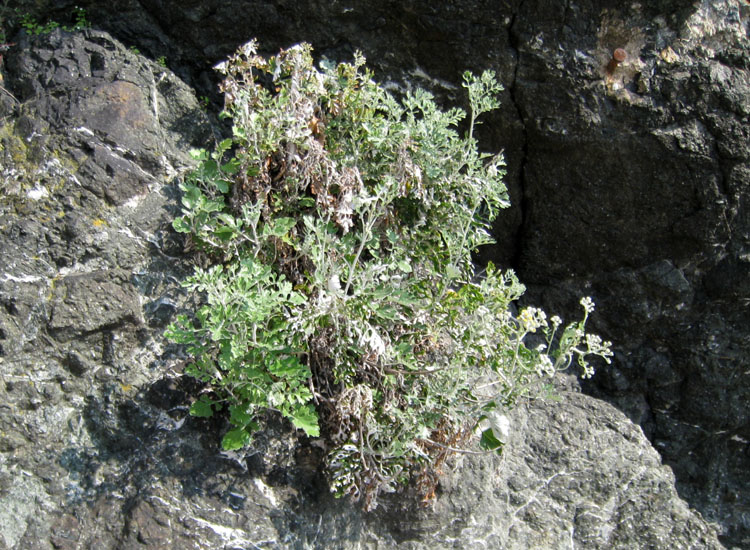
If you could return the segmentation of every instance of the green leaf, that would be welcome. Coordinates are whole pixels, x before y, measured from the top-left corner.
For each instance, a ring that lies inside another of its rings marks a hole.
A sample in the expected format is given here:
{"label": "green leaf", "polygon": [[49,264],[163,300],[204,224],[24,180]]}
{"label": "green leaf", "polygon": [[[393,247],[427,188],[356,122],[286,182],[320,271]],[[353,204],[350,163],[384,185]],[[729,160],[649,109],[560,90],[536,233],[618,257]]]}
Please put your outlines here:
{"label": "green leaf", "polygon": [[229,190],[229,184],[230,183],[225,180],[221,179],[217,179],[212,181],[213,185],[222,193],[226,194]]}
{"label": "green leaf", "polygon": [[225,207],[223,200],[206,200],[201,203],[201,209],[208,213],[213,212],[220,211]]}
{"label": "green leaf", "polygon": [[211,180],[217,177],[219,173],[219,168],[217,162],[214,160],[206,159],[201,165],[200,169],[202,173],[204,178]]}
{"label": "green leaf", "polygon": [[218,363],[223,370],[227,370],[235,366],[233,350],[231,341],[225,341],[220,343],[220,353],[218,359]]}
{"label": "green leaf", "polygon": [[267,393],[267,401],[270,406],[274,408],[279,408],[285,403],[286,399],[286,392],[284,387],[283,390],[285,391],[279,391],[283,388],[280,388],[278,383],[272,385],[270,390]]}
{"label": "green leaf", "polygon": [[191,233],[192,229],[188,221],[184,217],[180,217],[175,219],[172,223],[173,228],[179,233]]}
{"label": "green leaf", "polygon": [[193,403],[190,408],[189,411],[192,416],[201,417],[207,418],[213,416],[212,402],[208,397],[202,396],[199,400]]}
{"label": "green leaf", "polygon": [[309,371],[306,366],[302,365],[296,357],[288,357],[274,361],[269,367],[269,371],[271,374],[280,378],[299,379],[307,378],[309,374]]}
{"label": "green leaf", "polygon": [[406,290],[392,290],[390,297],[393,301],[404,306],[414,306],[419,304],[419,300],[413,296]]}
{"label": "green leaf", "polygon": [[234,425],[238,427],[245,427],[251,424],[253,420],[253,415],[247,412],[247,405],[241,404],[236,405],[232,405],[229,407],[230,415],[230,422]]}
{"label": "green leaf", "polygon": [[222,440],[222,446],[224,450],[235,450],[240,449],[248,445],[252,440],[251,434],[244,428],[235,428],[226,433]]}
{"label": "green leaf", "polygon": [[225,152],[231,148],[233,144],[233,140],[231,138],[227,138],[223,140],[217,145],[217,150],[216,152],[218,156],[221,156]]}
{"label": "green leaf", "polygon": [[237,232],[233,227],[224,226],[218,228],[214,231],[214,235],[218,238],[223,242],[229,242],[232,238]]}
{"label": "green leaf", "polygon": [[292,218],[284,217],[280,218],[275,218],[271,224],[264,225],[263,234],[268,235],[279,237],[284,237],[296,224],[296,220]]}
{"label": "green leaf", "polygon": [[408,274],[413,272],[411,264],[407,261],[406,260],[402,260],[397,263],[398,268],[403,272]]}
{"label": "green leaf", "polygon": [[199,161],[205,161],[208,157],[208,152],[204,149],[190,149],[189,154],[193,159]]}
{"label": "green leaf", "polygon": [[194,185],[189,185],[185,187],[183,196],[181,200],[182,204],[189,210],[193,210],[199,202],[202,197],[200,189]]}
{"label": "green leaf", "polygon": [[310,437],[319,437],[320,433],[318,422],[318,417],[316,412],[310,404],[306,405],[295,407],[291,413],[291,421],[296,428],[301,429]]}
{"label": "green leaf", "polygon": [[496,438],[492,429],[488,428],[482,432],[480,443],[480,447],[485,450],[489,450],[501,452],[503,443]]}
{"label": "green leaf", "polygon": [[236,174],[239,170],[241,166],[240,162],[236,159],[232,159],[224,164],[223,164],[221,168],[224,173],[230,175]]}
{"label": "green leaf", "polygon": [[450,280],[452,280],[458,278],[461,274],[460,270],[455,267],[456,266],[450,265],[445,269],[446,277]]}
{"label": "green leaf", "polygon": [[399,317],[397,309],[391,306],[378,306],[373,309],[373,314],[379,318],[384,319],[391,320],[395,320]]}
{"label": "green leaf", "polygon": [[289,303],[295,306],[301,305],[307,302],[307,298],[303,294],[296,292],[291,292],[288,297]]}

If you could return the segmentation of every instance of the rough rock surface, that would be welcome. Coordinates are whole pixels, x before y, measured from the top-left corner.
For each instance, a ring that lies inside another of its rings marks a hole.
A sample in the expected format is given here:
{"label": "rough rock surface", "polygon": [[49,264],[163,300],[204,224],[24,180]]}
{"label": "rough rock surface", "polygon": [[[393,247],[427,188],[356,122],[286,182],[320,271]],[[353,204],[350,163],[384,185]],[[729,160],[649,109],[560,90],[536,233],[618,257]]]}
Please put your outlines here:
{"label": "rough rock surface", "polygon": [[[481,137],[489,149],[505,148],[514,209],[502,216],[497,228],[502,245],[486,255],[513,266],[531,287],[530,297],[552,311],[568,312],[581,294],[591,294],[599,306],[596,328],[618,344],[617,362],[585,389],[614,403],[639,424],[676,474],[679,492],[708,519],[719,523],[725,543],[750,548],[750,366],[746,350],[750,348],[750,208],[750,139],[750,8],[744,0],[665,0],[627,3],[604,0],[518,0],[500,3],[479,0],[382,2],[359,0],[353,2],[205,0],[120,0],[115,7],[89,1],[91,19],[154,57],[165,55],[176,71],[202,90],[210,90],[210,66],[250,37],[258,37],[268,52],[301,40],[311,41],[319,53],[338,60],[361,48],[381,78],[402,85],[413,83],[431,87],[444,101],[460,101],[460,72],[495,68],[505,81],[504,109],[482,127]],[[628,58],[616,66],[609,65],[615,48],[624,48]],[[72,0],[54,2],[64,12]]]}
{"label": "rough rock surface", "polygon": [[317,472],[318,449],[272,418],[255,448],[241,454],[219,452],[220,419],[200,420],[186,413],[197,387],[181,374],[181,351],[164,343],[163,327],[185,300],[177,284],[190,269],[170,223],[179,202],[169,177],[187,164],[186,149],[212,139],[207,119],[190,90],[168,71],[134,54],[102,31],[56,32],[24,41],[5,62],[4,83],[20,102],[2,103],[0,134],[3,196],[0,202],[0,363],[0,549],[253,548],[555,548],[722,548],[713,529],[676,494],[673,477],[637,426],[608,404],[564,388],[559,402],[533,402],[515,410],[504,457],[468,455],[455,462],[443,482],[433,508],[422,509],[408,497],[393,496],[375,515],[364,515],[348,503],[331,498]]}
{"label": "rough rock surface", "polygon": [[[583,292],[592,294],[599,307],[598,328],[620,345],[614,367],[603,369],[589,390],[615,403],[642,427],[677,476],[679,492],[706,517],[721,524],[725,543],[750,549],[750,452],[750,327],[748,283],[750,272],[750,51],[747,2],[700,2],[672,12],[645,7],[601,10],[596,29],[586,33],[586,5],[574,3],[568,14],[556,16],[560,30],[539,29],[529,17],[519,17],[517,28],[520,55],[515,90],[528,141],[524,172],[524,208],[517,266],[523,280],[536,284],[534,291],[550,309],[562,309]],[[607,75],[604,64],[614,47],[625,47],[629,59]]]}

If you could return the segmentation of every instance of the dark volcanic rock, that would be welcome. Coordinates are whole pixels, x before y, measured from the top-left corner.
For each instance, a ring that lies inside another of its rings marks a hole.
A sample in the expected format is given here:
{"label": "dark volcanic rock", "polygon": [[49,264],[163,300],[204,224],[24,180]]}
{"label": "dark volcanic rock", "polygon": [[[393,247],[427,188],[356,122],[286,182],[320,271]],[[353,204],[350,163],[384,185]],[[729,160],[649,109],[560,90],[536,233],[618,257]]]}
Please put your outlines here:
{"label": "dark volcanic rock", "polygon": [[68,33],[57,31],[43,38],[23,36],[6,61],[9,73],[8,84],[24,104],[24,112],[30,111],[36,114],[36,118],[20,118],[17,130],[30,141],[39,140],[46,145],[50,135],[64,135],[79,183],[96,196],[118,206],[146,192],[157,176],[174,173],[184,165],[186,152],[191,144],[204,143],[210,139],[210,130],[194,96],[170,73],[156,64],[147,62],[104,34],[93,32]]}
{"label": "dark volcanic rock", "polygon": [[[526,205],[523,243],[519,268],[529,282],[547,281],[551,277],[592,277],[621,268],[638,269],[666,258],[681,267],[715,261],[717,249],[727,247],[736,229],[747,235],[747,228],[732,226],[746,188],[727,185],[727,174],[748,161],[747,144],[750,140],[746,124],[749,114],[747,61],[726,59],[726,50],[742,46],[746,30],[739,18],[738,5],[726,1],[693,14],[674,30],[666,17],[638,11],[602,10],[597,31],[584,45],[579,34],[540,29],[528,18],[522,18],[514,29],[523,45],[516,84],[517,98],[528,134],[528,152],[525,176]],[[605,65],[614,47],[625,47],[629,58],[609,74]]]}
{"label": "dark volcanic rock", "polygon": [[[7,548],[81,548],[83,518],[76,507],[88,507],[89,489],[103,483],[97,478],[111,453],[133,452],[147,425],[139,408],[132,406],[135,389],[153,378],[164,341],[145,330],[143,302],[167,300],[177,290],[168,277],[181,276],[180,263],[170,256],[173,235],[169,227],[174,211],[173,189],[164,185],[169,176],[189,165],[188,147],[205,144],[211,135],[209,125],[192,92],[166,70],[127,51],[122,45],[102,32],[72,33],[57,31],[49,35],[21,39],[11,55],[5,55],[4,84],[18,99],[0,119],[0,248],[0,368],[2,375],[0,486],[3,505],[0,514],[0,546]],[[123,524],[92,503],[93,516],[106,524],[90,539],[91,547],[106,548],[108,532],[120,536]],[[105,492],[118,491],[109,479]]]}
{"label": "dark volcanic rock", "polygon": [[141,307],[135,290],[131,284],[119,274],[105,271],[68,276],[55,286],[53,293],[50,322],[47,326],[48,331],[57,338],[64,341],[83,334],[102,330],[106,328],[126,324],[139,325]]}
{"label": "dark volcanic rock", "polygon": [[[750,346],[747,283],[750,230],[746,211],[750,188],[747,168],[750,161],[750,84],[747,4],[715,1],[697,8],[670,12],[644,7],[602,9],[597,15],[597,26],[587,31],[580,28],[588,18],[559,13],[554,24],[542,27],[529,16],[519,16],[515,27],[520,53],[515,95],[528,135],[523,183],[525,211],[517,267],[523,281],[534,283],[533,291],[550,309],[564,308],[582,293],[592,294],[598,305],[597,327],[620,346],[613,368],[602,369],[589,390],[614,402],[641,424],[676,475],[680,492],[710,519],[721,523],[727,544],[750,545],[749,500],[737,495],[748,495],[749,365],[747,356],[737,351]],[[606,61],[616,46],[627,50],[629,58],[608,74]],[[538,3],[523,4],[529,15]]]}

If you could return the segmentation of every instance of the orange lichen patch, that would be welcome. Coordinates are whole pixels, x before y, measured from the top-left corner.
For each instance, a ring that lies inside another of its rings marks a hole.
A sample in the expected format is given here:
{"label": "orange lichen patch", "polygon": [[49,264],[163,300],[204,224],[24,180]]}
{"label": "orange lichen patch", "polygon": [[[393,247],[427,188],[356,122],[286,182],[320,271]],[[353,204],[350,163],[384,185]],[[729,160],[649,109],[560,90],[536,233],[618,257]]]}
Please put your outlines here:
{"label": "orange lichen patch", "polygon": [[109,225],[106,221],[99,218],[92,220],[93,225],[98,228],[103,227]]}
{"label": "orange lichen patch", "polygon": [[142,146],[143,136],[138,132],[147,130],[154,127],[154,115],[142,90],[133,83],[122,81],[116,81],[99,85],[81,108],[84,115],[82,119],[82,125],[89,130],[100,136],[106,137],[109,142],[116,143],[120,148],[128,150],[139,150]]}
{"label": "orange lichen patch", "polygon": [[99,86],[95,91],[95,98],[101,102],[102,115],[106,115],[111,120],[125,122],[137,128],[143,126],[148,122],[150,113],[146,110],[141,90],[135,85],[129,82],[121,81],[113,81]]}

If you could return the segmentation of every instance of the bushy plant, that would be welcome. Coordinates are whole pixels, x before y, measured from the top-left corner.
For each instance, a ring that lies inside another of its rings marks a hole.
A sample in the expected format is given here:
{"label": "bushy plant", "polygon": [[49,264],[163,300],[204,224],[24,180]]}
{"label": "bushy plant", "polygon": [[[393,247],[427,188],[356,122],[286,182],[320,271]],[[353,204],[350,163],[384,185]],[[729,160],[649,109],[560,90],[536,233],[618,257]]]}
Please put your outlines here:
{"label": "bushy plant", "polygon": [[[585,298],[583,319],[566,326],[533,307],[513,315],[511,305],[525,290],[511,271],[503,272],[490,264],[478,274],[471,258],[476,247],[491,243],[490,222],[507,202],[502,155],[481,154],[473,134],[480,115],[497,107],[500,86],[492,72],[463,76],[471,108],[465,136],[456,129],[466,114],[460,109],[441,110],[427,91],[416,90],[397,100],[373,81],[360,54],[352,64],[323,63],[316,69],[309,45],[298,45],[266,60],[258,55],[253,41],[220,66],[226,113],[233,120],[233,137],[218,144],[213,152],[194,151],[199,167],[181,184],[183,212],[174,222],[174,229],[187,235],[202,265],[183,285],[205,299],[193,318],[181,314],[167,332],[172,341],[185,344],[193,359],[186,371],[210,387],[193,405],[190,413],[205,417],[226,409],[232,427],[222,439],[225,450],[250,445],[262,411],[277,411],[308,436],[320,439],[328,450],[325,465],[333,492],[361,500],[368,510],[376,506],[378,495],[413,481],[425,497],[434,489],[436,468],[452,452],[465,448],[475,434],[484,450],[501,451],[503,414],[520,398],[538,393],[540,384],[576,359],[589,377],[589,355],[610,356],[609,343],[583,331],[593,304]],[[527,335],[537,332],[547,343],[527,347]]]}

